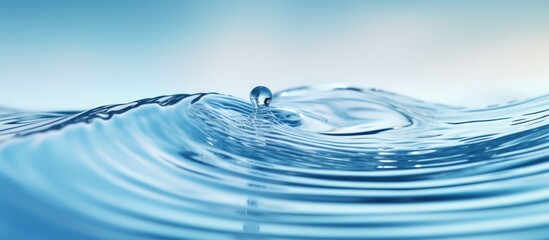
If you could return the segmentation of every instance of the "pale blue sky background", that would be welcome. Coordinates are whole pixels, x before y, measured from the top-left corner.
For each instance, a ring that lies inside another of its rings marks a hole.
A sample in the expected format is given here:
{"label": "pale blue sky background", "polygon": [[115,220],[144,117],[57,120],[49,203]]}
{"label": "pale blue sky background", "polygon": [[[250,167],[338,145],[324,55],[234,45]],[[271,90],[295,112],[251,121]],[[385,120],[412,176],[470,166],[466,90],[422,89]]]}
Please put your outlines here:
{"label": "pale blue sky background", "polygon": [[0,106],[37,110],[84,109],[106,104],[123,102],[165,94],[215,91],[245,98],[254,85],[267,85],[274,91],[296,86],[332,83],[346,83],[361,87],[376,87],[430,101],[459,105],[478,106],[549,94],[549,1],[182,1],[94,0],[8,1],[0,0]]}

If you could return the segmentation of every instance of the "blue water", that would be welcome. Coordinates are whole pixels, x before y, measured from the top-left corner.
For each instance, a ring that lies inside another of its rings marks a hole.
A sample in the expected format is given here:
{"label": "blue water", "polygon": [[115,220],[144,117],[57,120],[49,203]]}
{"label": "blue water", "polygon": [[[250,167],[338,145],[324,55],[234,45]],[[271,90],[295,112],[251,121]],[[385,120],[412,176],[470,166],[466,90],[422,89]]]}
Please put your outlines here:
{"label": "blue water", "polygon": [[373,89],[325,87],[306,87],[277,92],[267,102],[268,91],[255,92],[256,108],[250,101],[217,93],[164,96],[77,112],[23,112],[0,109],[0,239],[403,239],[548,239],[549,233],[549,95],[477,109],[432,104],[396,94]]}

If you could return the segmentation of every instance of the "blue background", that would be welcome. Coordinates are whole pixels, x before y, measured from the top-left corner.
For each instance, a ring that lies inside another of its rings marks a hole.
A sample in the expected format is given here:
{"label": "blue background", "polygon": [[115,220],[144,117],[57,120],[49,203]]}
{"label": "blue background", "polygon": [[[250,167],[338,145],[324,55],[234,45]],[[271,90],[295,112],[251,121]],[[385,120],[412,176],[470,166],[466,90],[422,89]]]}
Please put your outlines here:
{"label": "blue background", "polygon": [[549,1],[135,1],[106,0],[36,1],[0,1],[0,106],[34,110],[81,109],[166,94],[216,91],[246,98],[252,87],[265,84],[275,91],[290,87],[341,82],[362,87],[377,87],[429,101],[460,105],[479,106],[547,94],[549,87]]}

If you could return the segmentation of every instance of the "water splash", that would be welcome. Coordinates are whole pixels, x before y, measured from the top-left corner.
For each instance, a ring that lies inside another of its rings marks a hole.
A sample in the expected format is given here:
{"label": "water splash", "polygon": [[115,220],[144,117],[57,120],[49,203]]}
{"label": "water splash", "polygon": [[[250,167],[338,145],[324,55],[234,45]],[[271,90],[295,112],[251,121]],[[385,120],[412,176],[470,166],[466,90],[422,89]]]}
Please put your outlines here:
{"label": "water splash", "polygon": [[257,107],[268,106],[268,110],[249,118],[258,109],[241,99],[219,94],[187,94],[157,97],[124,104],[105,106],[82,112],[32,113],[0,110],[0,239],[68,238],[77,239],[115,238],[120,239],[164,238],[203,239],[267,238],[286,239],[344,239],[539,238],[549,232],[549,95],[480,109],[471,109],[426,103],[384,91],[347,88],[306,87],[283,91],[270,96],[263,91],[252,91],[251,100]]}

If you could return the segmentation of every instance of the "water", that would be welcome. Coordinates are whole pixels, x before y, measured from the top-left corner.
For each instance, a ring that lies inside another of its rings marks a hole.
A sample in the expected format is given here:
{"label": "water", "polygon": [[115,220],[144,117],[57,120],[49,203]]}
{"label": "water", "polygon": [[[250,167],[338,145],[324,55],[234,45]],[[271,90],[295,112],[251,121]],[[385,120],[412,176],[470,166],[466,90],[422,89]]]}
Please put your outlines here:
{"label": "water", "polygon": [[272,99],[272,92],[267,87],[261,86],[260,86],[253,88],[250,94],[250,100],[254,106],[255,108],[264,107],[268,107]]}
{"label": "water", "polygon": [[248,101],[221,94],[201,94],[164,96],[77,112],[57,112],[35,113],[0,110],[0,239],[316,239],[487,239],[542,239],[549,236],[549,95],[478,109],[447,106],[428,103],[380,90],[330,87],[305,87],[275,93],[269,106],[263,87],[251,100],[257,99],[257,109]]}

